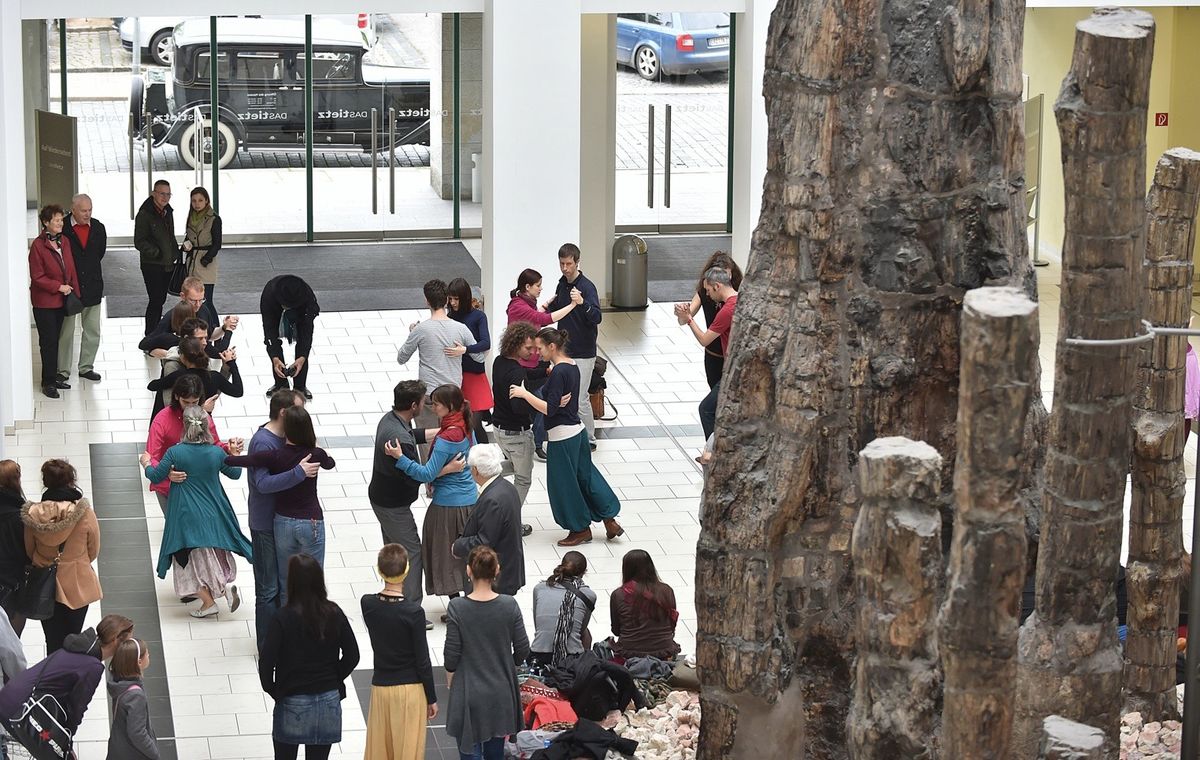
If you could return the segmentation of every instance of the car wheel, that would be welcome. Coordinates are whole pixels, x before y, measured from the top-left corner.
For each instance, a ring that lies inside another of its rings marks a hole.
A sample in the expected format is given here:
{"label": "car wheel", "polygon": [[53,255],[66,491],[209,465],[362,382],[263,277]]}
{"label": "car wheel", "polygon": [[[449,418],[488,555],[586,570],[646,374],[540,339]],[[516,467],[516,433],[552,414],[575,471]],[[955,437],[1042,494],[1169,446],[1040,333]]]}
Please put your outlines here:
{"label": "car wheel", "polygon": [[647,80],[655,80],[659,78],[660,72],[660,63],[656,52],[650,46],[642,46],[637,49],[634,54],[634,65],[635,69],[641,77]]}
{"label": "car wheel", "polygon": [[196,139],[197,123],[191,122],[179,135],[177,145],[182,160],[190,169],[195,169],[201,159],[207,167],[211,162],[210,153],[215,152],[219,169],[224,169],[232,162],[237,150],[237,140],[231,127],[218,119],[216,126],[216,146],[214,151],[212,144],[213,134],[211,119],[204,119],[199,123],[201,158],[196,157]]}
{"label": "car wheel", "polygon": [[161,66],[170,66],[172,61],[173,53],[172,42],[171,38],[174,30],[169,28],[160,30],[153,35],[149,44],[149,54],[153,62]]}

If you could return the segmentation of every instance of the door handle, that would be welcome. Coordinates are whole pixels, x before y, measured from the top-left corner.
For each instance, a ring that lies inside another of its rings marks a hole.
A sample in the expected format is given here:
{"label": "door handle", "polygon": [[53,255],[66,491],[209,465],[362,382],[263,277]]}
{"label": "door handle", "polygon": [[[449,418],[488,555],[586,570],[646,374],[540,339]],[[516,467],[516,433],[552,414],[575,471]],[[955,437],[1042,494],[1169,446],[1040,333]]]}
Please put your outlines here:
{"label": "door handle", "polygon": [[148,99],[146,99],[143,116],[145,128],[147,185],[149,193],[153,192],[153,165],[152,161],[153,135],[151,120],[151,116]]}
{"label": "door handle", "polygon": [[664,146],[664,206],[669,209],[671,205],[671,163],[672,125],[671,121],[672,115],[672,106],[667,103],[665,113]]}
{"label": "door handle", "polygon": [[135,182],[134,171],[135,144],[134,131],[135,121],[133,113],[130,112],[128,122],[128,129],[129,141],[128,145],[129,153],[129,185],[130,219],[132,220],[136,218],[135,197]]}
{"label": "door handle", "polygon": [[647,169],[647,204],[649,208],[654,208],[654,157],[655,135],[655,107],[651,103],[648,107],[648,153],[647,158],[648,162]]}
{"label": "door handle", "polygon": [[389,210],[391,214],[395,214],[395,157],[394,153],[395,145],[396,110],[393,106],[388,109],[389,126],[388,127],[388,151],[389,179]]}
{"label": "door handle", "polygon": [[376,161],[377,149],[377,126],[378,108],[371,108],[371,140],[370,144],[371,148],[370,156],[371,162],[372,210],[372,214],[378,214],[377,160]]}

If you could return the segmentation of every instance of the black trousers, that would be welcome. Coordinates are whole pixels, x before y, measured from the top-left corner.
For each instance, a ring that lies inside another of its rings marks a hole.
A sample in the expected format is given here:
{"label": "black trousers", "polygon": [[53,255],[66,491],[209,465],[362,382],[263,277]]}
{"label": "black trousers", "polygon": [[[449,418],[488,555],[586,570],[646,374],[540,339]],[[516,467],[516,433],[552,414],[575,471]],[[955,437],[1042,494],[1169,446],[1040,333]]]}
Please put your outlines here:
{"label": "black trousers", "polygon": [[704,358],[704,365],[707,381],[710,389],[719,383],[721,379],[725,360],[723,356],[715,356],[707,351],[705,351]]}
{"label": "black trousers", "polygon": [[54,615],[49,619],[42,621],[42,625],[45,638],[47,655],[62,648],[64,640],[68,635],[80,633],[83,628],[89,605],[74,610],[56,601]]}
{"label": "black trousers", "polygon": [[168,295],[167,291],[172,269],[154,265],[148,265],[142,264],[141,270],[148,298],[148,302],[145,314],[145,335],[151,334],[161,320],[164,306]]}
{"label": "black trousers", "polygon": [[43,387],[54,385],[57,379],[59,338],[65,317],[65,308],[41,308],[33,307],[33,314],[38,334],[39,349],[42,367],[41,372],[41,383]]}

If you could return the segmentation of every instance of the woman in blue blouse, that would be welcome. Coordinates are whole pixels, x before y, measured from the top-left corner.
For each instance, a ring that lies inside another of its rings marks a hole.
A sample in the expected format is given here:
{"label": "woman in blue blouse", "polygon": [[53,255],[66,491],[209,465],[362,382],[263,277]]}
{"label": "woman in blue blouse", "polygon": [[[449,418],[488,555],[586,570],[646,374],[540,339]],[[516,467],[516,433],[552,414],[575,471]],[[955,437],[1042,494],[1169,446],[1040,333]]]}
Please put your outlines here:
{"label": "woman in blue blouse", "polygon": [[433,495],[423,523],[421,552],[424,565],[426,594],[455,597],[467,587],[465,560],[453,558],[450,550],[451,544],[462,532],[478,495],[478,490],[469,470],[442,474],[443,466],[460,454],[466,456],[473,442],[471,434],[471,409],[458,386],[447,384],[435,389],[431,395],[433,410],[439,420],[440,427],[431,447],[428,460],[423,464],[404,456],[398,442],[392,441],[384,446],[385,453],[397,459],[396,467],[415,480],[432,484]]}
{"label": "woman in blue blouse", "polygon": [[471,286],[462,278],[454,278],[448,285],[448,313],[451,318],[466,325],[477,342],[465,347],[454,347],[446,349],[448,356],[462,352],[462,392],[471,409],[476,443],[488,443],[488,437],[482,427],[483,420],[490,420],[490,411],[493,407],[492,391],[484,363],[473,359],[470,355],[485,353],[490,350],[490,337],[487,318],[480,303],[475,299]]}
{"label": "woman in blue blouse", "polygon": [[[560,546],[571,547],[592,541],[591,523],[603,521],[609,541],[623,534],[624,530],[615,519],[621,509],[618,498],[592,462],[587,432],[578,415],[580,373],[575,363],[567,354],[568,331],[547,327],[538,332],[535,342],[543,360],[551,362],[552,369],[542,389],[541,399],[521,385],[510,386],[510,398],[521,398],[537,411],[544,414],[547,437],[547,487],[553,516],[557,524],[569,531],[567,536],[556,543]],[[561,401],[568,394],[572,395],[565,405]]]}

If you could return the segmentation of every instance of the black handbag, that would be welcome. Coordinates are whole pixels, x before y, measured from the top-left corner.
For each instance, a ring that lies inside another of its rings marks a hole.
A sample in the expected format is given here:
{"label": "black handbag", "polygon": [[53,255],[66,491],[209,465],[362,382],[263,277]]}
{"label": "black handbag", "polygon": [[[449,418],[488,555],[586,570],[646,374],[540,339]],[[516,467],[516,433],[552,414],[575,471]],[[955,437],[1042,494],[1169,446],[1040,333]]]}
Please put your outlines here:
{"label": "black handbag", "polygon": [[[65,295],[63,308],[66,316],[75,316],[82,312],[84,306],[77,293],[73,291]],[[65,263],[65,258],[61,252],[59,252],[59,261],[63,273],[64,283],[68,278]]]}
{"label": "black handbag", "polygon": [[183,282],[189,275],[188,266],[185,260],[184,253],[180,250],[173,266],[168,282],[167,293],[176,296],[181,296]]}
{"label": "black handbag", "polygon": [[58,565],[65,543],[58,546],[58,554],[51,565],[44,567],[37,567],[32,564],[26,566],[25,575],[21,583],[12,593],[10,601],[10,608],[27,618],[40,621],[50,619],[54,615],[57,592],[57,575]]}
{"label": "black handbag", "polygon": [[[35,760],[66,760],[74,757],[72,732],[66,727],[70,721],[67,711],[55,696],[37,691],[43,673],[39,673],[30,695],[24,702],[17,717],[3,719],[3,724],[8,733],[26,749]],[[47,657],[41,664],[42,672],[53,657],[56,653]]]}

